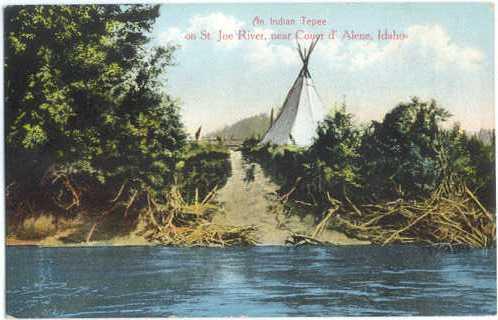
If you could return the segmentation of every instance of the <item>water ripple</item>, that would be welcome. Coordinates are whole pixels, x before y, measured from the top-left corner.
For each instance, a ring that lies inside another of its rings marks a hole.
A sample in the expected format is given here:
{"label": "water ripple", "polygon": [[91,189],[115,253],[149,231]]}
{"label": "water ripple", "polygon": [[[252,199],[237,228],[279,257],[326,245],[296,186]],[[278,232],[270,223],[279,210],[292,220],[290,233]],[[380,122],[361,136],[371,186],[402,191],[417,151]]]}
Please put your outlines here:
{"label": "water ripple", "polygon": [[447,315],[483,315],[496,313],[496,256],[493,251],[471,250],[452,253],[413,247],[353,247],[310,248],[268,247],[215,249],[211,248],[118,247],[100,248],[7,248],[7,313],[17,317],[128,317],[179,316],[366,316]]}

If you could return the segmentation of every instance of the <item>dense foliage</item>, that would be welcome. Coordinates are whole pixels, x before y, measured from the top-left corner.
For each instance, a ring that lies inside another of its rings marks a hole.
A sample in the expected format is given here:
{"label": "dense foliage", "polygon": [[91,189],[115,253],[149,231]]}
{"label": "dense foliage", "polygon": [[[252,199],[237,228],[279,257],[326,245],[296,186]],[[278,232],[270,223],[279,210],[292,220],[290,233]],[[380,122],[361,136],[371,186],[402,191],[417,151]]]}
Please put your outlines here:
{"label": "dense foliage", "polygon": [[[102,216],[118,209],[126,214],[131,208],[145,206],[150,196],[160,201],[168,188],[177,180],[193,184],[180,177],[199,167],[202,158],[218,152],[197,147],[196,157],[191,157],[176,101],[162,91],[165,71],[172,63],[175,47],[147,47],[150,32],[159,12],[159,6],[141,5],[60,5],[56,6],[10,6],[5,9],[5,104],[7,195],[9,212],[23,216],[45,212],[69,214],[84,211],[89,215]],[[220,176],[220,166],[226,169],[227,153],[222,151],[224,160],[213,166]],[[200,188],[204,193],[211,185]],[[186,165],[181,168],[177,165],[183,161]]]}
{"label": "dense foliage", "polygon": [[484,140],[477,135],[473,135],[470,137],[464,135],[463,139],[466,151],[468,152],[468,165],[470,173],[466,178],[470,188],[476,191],[477,196],[490,208],[493,210],[496,208],[496,193],[495,140],[494,130],[489,141]]}
{"label": "dense foliage", "polygon": [[327,193],[338,199],[345,199],[368,203],[386,200],[407,199],[421,199],[427,197],[443,183],[464,183],[477,192],[482,201],[494,209],[494,137],[489,144],[474,136],[469,136],[457,125],[450,129],[443,129],[442,124],[451,115],[434,101],[426,102],[414,98],[409,102],[400,104],[386,114],[382,122],[373,121],[366,129],[355,126],[352,120],[352,115],[347,113],[344,107],[329,115],[319,127],[315,141],[308,149],[286,146],[258,145],[257,139],[247,139],[242,147],[245,153],[262,163],[285,191],[296,187],[295,197],[318,205],[325,204]]}
{"label": "dense foliage", "polygon": [[229,159],[229,150],[224,146],[217,144],[213,144],[197,142],[191,142],[186,148],[181,160],[177,165],[178,176],[177,184],[183,189],[183,197],[188,201],[192,201],[196,198],[203,197],[215,189],[221,188],[227,181],[228,177],[231,172],[231,165]]}
{"label": "dense foliage", "polygon": [[438,160],[441,151],[446,149],[440,149],[440,123],[449,117],[448,112],[438,106],[434,100],[429,103],[421,102],[414,98],[410,103],[402,103],[386,114],[382,122],[373,122],[365,133],[360,150],[363,160],[363,175],[369,183],[369,192],[375,197],[390,196],[396,194],[404,194],[408,196],[425,195],[435,188],[441,179],[442,171],[441,164]]}
{"label": "dense foliage", "polygon": [[349,193],[354,192],[359,188],[361,184],[359,172],[360,156],[359,149],[361,141],[361,130],[355,127],[352,122],[352,115],[347,113],[344,105],[340,110],[336,111],[333,115],[326,118],[323,123],[319,125],[317,132],[317,137],[314,143],[309,149],[309,157],[313,159],[309,165],[308,169],[313,179],[312,184],[318,187],[318,191],[322,193],[324,190],[333,194],[346,196]]}
{"label": "dense foliage", "polygon": [[[171,62],[172,48],[157,48],[150,54],[145,51],[144,46],[149,39],[143,34],[150,30],[158,14],[158,7],[140,6],[84,6],[15,6],[6,9],[6,118],[8,158],[7,169],[11,177],[17,178],[18,161],[25,163],[23,171],[29,169],[30,175],[18,174],[24,177],[28,176],[36,184],[45,173],[47,166],[56,163],[66,170],[83,171],[103,182],[110,177],[122,174],[136,176],[147,184],[158,185],[159,175],[171,173],[174,151],[182,147],[185,139],[177,113],[176,107],[168,97],[160,94],[158,90],[158,76]],[[144,168],[153,168],[156,174],[145,173]]]}

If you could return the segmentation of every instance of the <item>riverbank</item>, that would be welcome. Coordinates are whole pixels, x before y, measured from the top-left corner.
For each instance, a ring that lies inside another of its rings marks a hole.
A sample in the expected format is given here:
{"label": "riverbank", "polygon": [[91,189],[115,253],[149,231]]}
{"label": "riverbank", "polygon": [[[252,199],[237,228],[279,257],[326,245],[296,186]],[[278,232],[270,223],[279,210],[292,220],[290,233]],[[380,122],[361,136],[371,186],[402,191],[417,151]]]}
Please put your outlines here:
{"label": "riverbank", "polygon": [[56,237],[50,237],[45,239],[35,240],[26,240],[8,236],[6,239],[6,246],[25,246],[48,247],[90,247],[113,246],[155,246],[160,244],[151,242],[146,239],[142,237],[120,237],[106,241],[77,242],[71,243],[64,242]]}
{"label": "riverbank", "polygon": [[[124,246],[163,246],[162,243],[150,241],[143,237],[135,235],[132,236],[128,236],[118,237],[103,241],[79,242],[73,242],[69,243],[61,240],[57,236],[53,236],[38,240],[32,240],[20,239],[9,235],[6,239],[6,245],[16,247],[87,247]],[[351,238],[340,232],[332,230],[326,230],[323,234],[316,238],[324,243],[328,243],[339,246],[356,245],[367,245],[371,242]],[[272,242],[264,243],[260,243],[256,246],[285,246],[284,242],[276,242]]]}
{"label": "riverbank", "polygon": [[[377,171],[375,159],[352,160],[349,167],[341,168],[342,163],[326,163],[332,159],[343,159],[329,154],[325,157],[321,150],[326,150],[327,139],[323,138],[324,145],[318,145],[307,148],[286,145],[282,146],[260,144],[257,139],[247,139],[241,147],[244,156],[261,165],[266,173],[280,186],[281,200],[291,209],[295,207],[316,209],[316,216],[322,220],[321,224],[344,233],[350,237],[367,241],[379,245],[400,244],[430,246],[485,248],[496,246],[496,216],[492,202],[488,198],[493,192],[482,193],[482,185],[477,185],[475,180],[455,174],[441,173],[431,186],[426,185],[425,189],[412,192],[407,191],[416,184],[411,178],[390,187],[382,194],[377,192],[392,182],[390,177],[373,177],[369,171],[373,168]],[[313,231],[313,237],[309,238],[298,235],[293,242],[297,244],[303,241],[314,243],[318,240]],[[335,114],[339,120],[346,115],[339,112]],[[362,162],[363,172],[357,165]]]}
{"label": "riverbank", "polygon": [[5,242],[7,246],[27,246],[50,247],[79,247],[88,246],[92,247],[105,246],[153,246],[158,244],[149,241],[144,236],[139,235],[140,231],[134,231],[126,235],[109,236],[109,235],[103,237],[97,230],[96,235],[108,239],[102,240],[98,240],[86,242],[87,241],[75,241],[70,239],[75,235],[84,234],[91,226],[83,224],[78,228],[69,228],[59,231],[52,235],[39,239],[26,239],[20,238],[14,235],[7,235]]}
{"label": "riverbank", "polygon": [[[216,209],[206,226],[221,230],[226,233],[233,228],[251,231],[256,245],[286,245],[294,234],[312,235],[316,227],[315,217],[310,213],[303,212],[291,214],[285,211],[277,195],[278,186],[269,177],[265,176],[260,165],[243,159],[241,152],[237,151],[230,151],[231,174],[222,188],[217,191],[213,199],[213,205],[211,209]],[[228,246],[232,244],[225,242],[200,242],[177,241],[170,243],[163,241],[159,238],[147,236],[148,229],[147,222],[148,215],[143,215],[133,227],[125,224],[119,226],[111,222],[99,225],[93,233],[92,241],[84,241],[93,224],[91,220],[77,219],[59,224],[58,231],[54,234],[38,240],[28,240],[12,236],[7,238],[7,245],[16,246],[70,247],[75,246],[151,246],[160,245],[187,246]],[[365,245],[371,242],[356,239],[338,231],[326,228],[313,238],[325,244],[336,245]],[[193,204],[186,211],[198,209],[202,212],[207,211]],[[43,218],[39,222],[33,220],[32,225],[42,224]],[[43,223],[48,224],[50,219],[45,217]],[[177,226],[174,232],[181,232]],[[245,243],[233,243],[238,246]]]}
{"label": "riverbank", "polygon": [[44,247],[59,248],[82,247],[120,247],[143,246],[160,246],[160,244],[149,242],[145,240],[144,242],[139,241],[133,242],[135,241],[112,242],[96,241],[88,243],[83,242],[81,243],[74,243],[52,242],[43,240],[41,241],[33,241],[13,239],[6,239],[6,246],[11,247]]}
{"label": "riverbank", "polygon": [[[52,247],[56,248],[58,247],[62,248],[69,247],[111,247],[146,246],[164,246],[163,244],[149,241],[143,238],[129,239],[113,239],[109,241],[92,241],[88,243],[84,242],[76,243],[65,243],[61,241],[48,239],[36,240],[24,240],[11,237],[7,237],[6,242],[6,246],[11,247]],[[367,241],[358,240],[351,238],[340,232],[331,231],[324,235],[318,238],[323,242],[329,242],[336,246],[345,246],[368,245],[371,243]],[[284,244],[277,244],[268,243],[264,244],[259,244],[255,246],[289,246]],[[217,247],[215,246],[205,246],[208,247]]]}
{"label": "riverbank", "polygon": [[[28,239],[20,238],[14,235],[7,235],[5,242],[7,246],[16,246],[55,247],[92,247],[115,246],[162,246],[166,245],[158,241],[152,241],[145,237],[142,229],[133,231],[128,234],[116,236],[102,235],[97,229],[95,233],[95,238],[104,240],[96,240],[87,242],[83,241],[71,241],[70,238],[76,234],[81,234],[86,233],[89,227],[87,224],[79,229],[71,228],[57,232],[53,235],[39,239]],[[294,230],[304,233],[312,228],[313,224],[310,216],[301,219],[297,217],[292,217],[284,218],[280,225],[262,222],[256,230],[257,246],[285,246],[287,241],[293,233],[289,228],[289,226],[294,228]],[[325,229],[316,239],[324,243],[340,246],[349,245],[366,245],[371,243],[369,242],[349,237],[345,234],[334,230]],[[257,215],[245,221],[239,221],[238,227],[246,227],[250,225],[258,219]],[[215,217],[214,221],[218,222],[226,216],[226,212]],[[224,223],[235,223],[235,221],[230,219]],[[279,218],[273,218],[274,222],[278,224]],[[206,245],[206,247],[215,247],[215,245]],[[183,245],[171,245],[180,247]],[[267,220],[271,222],[272,218]]]}

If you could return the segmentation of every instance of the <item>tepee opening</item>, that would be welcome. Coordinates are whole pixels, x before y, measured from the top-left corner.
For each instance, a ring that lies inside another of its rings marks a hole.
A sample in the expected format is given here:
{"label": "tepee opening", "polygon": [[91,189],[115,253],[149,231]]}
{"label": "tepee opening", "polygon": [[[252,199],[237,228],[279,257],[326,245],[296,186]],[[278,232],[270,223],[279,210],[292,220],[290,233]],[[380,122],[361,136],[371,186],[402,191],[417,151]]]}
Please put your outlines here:
{"label": "tepee opening", "polygon": [[293,144],[304,147],[312,144],[319,122],[323,121],[326,115],[326,111],[313,83],[308,67],[310,56],[316,46],[318,39],[312,42],[307,50],[302,48],[300,44],[297,44],[299,55],[302,61],[303,65],[285,100],[280,112],[274,122],[273,122],[260,143],[264,144],[269,143],[280,145],[287,144]]}

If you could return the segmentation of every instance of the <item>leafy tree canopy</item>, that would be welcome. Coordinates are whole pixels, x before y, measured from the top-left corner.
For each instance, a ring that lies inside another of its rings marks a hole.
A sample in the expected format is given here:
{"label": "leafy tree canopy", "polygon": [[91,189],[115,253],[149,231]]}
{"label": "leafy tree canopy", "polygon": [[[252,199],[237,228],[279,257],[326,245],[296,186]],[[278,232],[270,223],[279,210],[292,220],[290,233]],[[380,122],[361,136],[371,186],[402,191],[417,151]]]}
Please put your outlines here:
{"label": "leafy tree canopy", "polygon": [[5,9],[5,26],[6,44],[5,75],[6,115],[7,169],[10,179],[27,179],[36,184],[49,170],[70,173],[82,172],[95,178],[102,183],[110,178],[123,179],[130,176],[138,183],[157,188],[171,178],[178,151],[184,145],[185,137],[175,102],[159,90],[159,75],[171,64],[174,47],[146,49],[148,33],[159,14],[159,6],[139,5],[124,6],[116,5],[65,5],[61,6],[12,6]]}
{"label": "leafy tree canopy", "polygon": [[359,155],[358,151],[361,140],[361,131],[355,127],[352,121],[353,116],[345,111],[345,106],[342,107],[326,118],[319,126],[317,130],[317,137],[309,150],[309,156],[312,160],[311,171],[315,170],[315,175],[320,175],[319,182],[326,184],[325,188],[334,194],[334,196],[342,198],[349,189],[353,189],[359,186],[359,169],[358,167]]}
{"label": "leafy tree canopy", "polygon": [[365,163],[363,167],[365,178],[373,186],[372,195],[390,195],[397,194],[420,195],[425,194],[434,188],[441,178],[438,160],[438,139],[440,131],[440,124],[449,118],[450,114],[444,109],[438,106],[435,101],[423,102],[414,97],[409,103],[402,103],[386,114],[382,122],[373,122],[369,130],[365,133],[362,144],[361,153]]}

